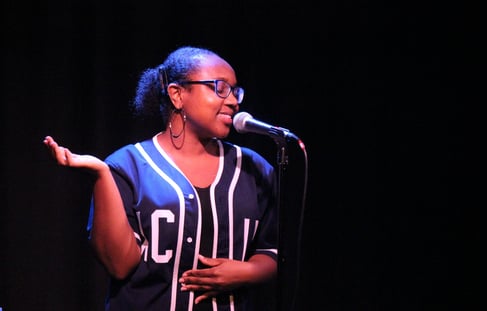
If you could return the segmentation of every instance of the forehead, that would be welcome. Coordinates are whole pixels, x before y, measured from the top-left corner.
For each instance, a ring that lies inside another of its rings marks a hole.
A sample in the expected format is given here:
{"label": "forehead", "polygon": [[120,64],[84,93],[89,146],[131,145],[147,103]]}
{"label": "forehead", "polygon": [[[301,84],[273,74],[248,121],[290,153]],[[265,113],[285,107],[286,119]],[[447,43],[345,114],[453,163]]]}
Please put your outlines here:
{"label": "forehead", "polygon": [[223,59],[217,56],[206,56],[200,59],[200,63],[197,70],[190,75],[194,78],[203,79],[223,79],[229,81],[236,81],[235,73],[233,69],[230,64]]}

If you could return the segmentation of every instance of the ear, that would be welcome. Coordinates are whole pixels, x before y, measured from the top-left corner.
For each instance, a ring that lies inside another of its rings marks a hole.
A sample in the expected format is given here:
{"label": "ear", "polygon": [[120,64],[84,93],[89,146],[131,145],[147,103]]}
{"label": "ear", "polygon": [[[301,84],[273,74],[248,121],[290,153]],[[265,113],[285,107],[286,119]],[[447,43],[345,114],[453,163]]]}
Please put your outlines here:
{"label": "ear", "polygon": [[167,88],[167,92],[169,97],[173,104],[176,109],[181,109],[182,107],[182,93],[181,86],[175,83],[170,83]]}

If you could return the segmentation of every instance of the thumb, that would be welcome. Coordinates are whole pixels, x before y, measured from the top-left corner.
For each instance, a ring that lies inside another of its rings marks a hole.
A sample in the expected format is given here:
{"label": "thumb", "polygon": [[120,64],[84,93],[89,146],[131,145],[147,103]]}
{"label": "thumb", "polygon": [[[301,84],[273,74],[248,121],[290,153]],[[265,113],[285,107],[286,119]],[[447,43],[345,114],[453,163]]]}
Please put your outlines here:
{"label": "thumb", "polygon": [[212,258],[206,257],[202,255],[198,255],[198,257],[199,261],[205,265],[210,266],[214,266],[218,264],[219,262],[219,260],[215,258]]}

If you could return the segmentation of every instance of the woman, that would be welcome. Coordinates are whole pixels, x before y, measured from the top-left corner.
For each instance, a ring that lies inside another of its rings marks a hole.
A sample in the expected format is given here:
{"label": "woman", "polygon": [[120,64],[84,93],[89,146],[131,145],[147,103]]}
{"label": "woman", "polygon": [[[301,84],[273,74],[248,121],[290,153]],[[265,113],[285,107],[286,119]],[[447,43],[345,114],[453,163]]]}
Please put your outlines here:
{"label": "woman", "polygon": [[134,102],[136,113],[160,113],[163,130],[147,140],[120,148],[103,161],[91,155],[79,155],[60,145],[49,135],[44,141],[59,165],[87,169],[96,175],[88,226],[90,241],[97,257],[110,275],[110,286],[105,310],[257,310],[251,299],[252,286],[273,280],[277,273],[277,237],[276,178],[274,168],[262,156],[247,148],[237,146],[223,140],[230,132],[233,117],[238,111],[245,91],[237,85],[235,72],[228,62],[212,51],[202,48],[184,46],[170,53],[164,62],[156,68],[147,69],[140,78]]}

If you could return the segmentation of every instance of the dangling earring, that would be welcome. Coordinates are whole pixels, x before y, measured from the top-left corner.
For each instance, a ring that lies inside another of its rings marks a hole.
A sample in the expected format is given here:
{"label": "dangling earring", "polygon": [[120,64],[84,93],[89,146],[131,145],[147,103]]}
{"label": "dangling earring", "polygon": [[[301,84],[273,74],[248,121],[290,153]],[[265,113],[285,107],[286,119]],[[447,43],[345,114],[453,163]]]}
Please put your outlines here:
{"label": "dangling earring", "polygon": [[[168,125],[171,138],[171,141],[173,145],[176,149],[180,149],[183,145],[184,143],[184,139],[186,120],[186,115],[182,109],[180,109],[175,111],[182,119],[182,128],[180,132],[176,134],[173,133],[172,124],[172,120],[171,122],[170,120]],[[175,140],[176,139],[180,138],[182,135],[183,140],[178,144],[180,145],[176,145]]]}

